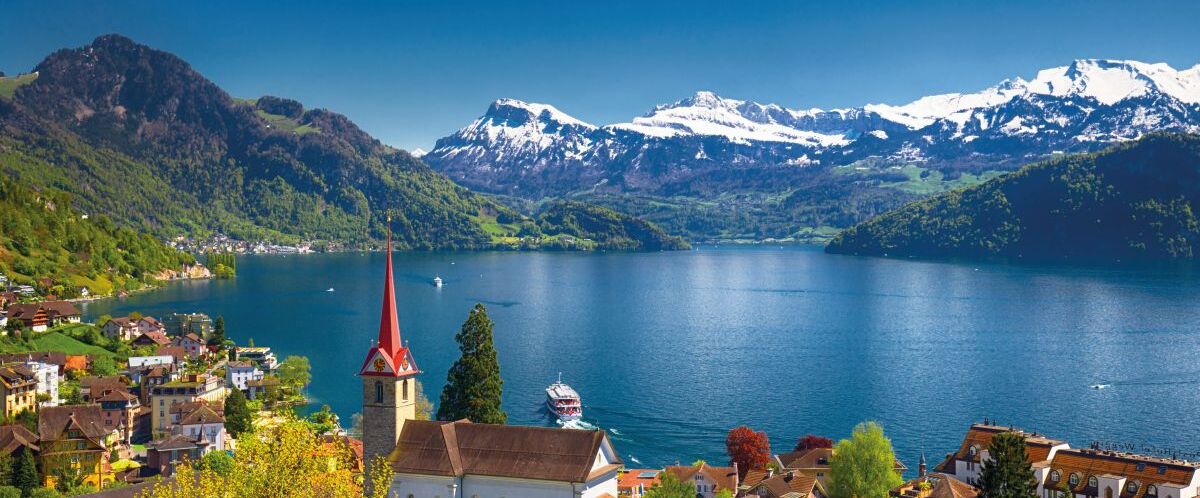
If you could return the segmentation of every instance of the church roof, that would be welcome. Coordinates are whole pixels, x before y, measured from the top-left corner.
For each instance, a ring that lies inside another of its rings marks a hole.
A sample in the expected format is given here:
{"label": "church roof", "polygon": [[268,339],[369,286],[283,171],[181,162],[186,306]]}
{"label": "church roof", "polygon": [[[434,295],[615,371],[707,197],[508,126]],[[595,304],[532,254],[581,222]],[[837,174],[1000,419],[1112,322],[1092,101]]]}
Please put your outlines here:
{"label": "church roof", "polygon": [[369,349],[360,371],[360,375],[399,377],[419,372],[407,347],[401,342],[394,290],[391,236],[389,221],[384,289],[380,324],[377,343]]}
{"label": "church roof", "polygon": [[588,431],[572,429],[476,424],[465,420],[450,422],[407,420],[404,425],[396,446],[389,458],[395,472],[403,473],[460,477],[466,475],[501,477],[579,483],[622,466],[616,454],[608,465],[595,467],[602,445],[608,444],[604,431]]}

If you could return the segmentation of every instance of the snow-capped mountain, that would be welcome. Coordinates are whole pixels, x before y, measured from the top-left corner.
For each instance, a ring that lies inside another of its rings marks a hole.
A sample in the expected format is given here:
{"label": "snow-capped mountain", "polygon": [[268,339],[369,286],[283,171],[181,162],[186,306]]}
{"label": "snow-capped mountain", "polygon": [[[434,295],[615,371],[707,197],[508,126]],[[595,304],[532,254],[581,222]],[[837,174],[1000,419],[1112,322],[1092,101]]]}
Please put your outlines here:
{"label": "snow-capped mountain", "polygon": [[1013,78],[976,93],[927,96],[903,105],[871,104],[857,108],[793,110],[776,105],[723,98],[707,91],[657,108],[628,122],[595,127],[549,106],[505,99],[494,102],[485,115],[453,135],[440,139],[424,160],[464,184],[481,190],[531,196],[552,195],[592,188],[665,194],[706,189],[706,182],[719,177],[722,187],[737,186],[736,178],[748,179],[741,187],[754,188],[764,182],[785,188],[798,167],[843,165],[874,157],[872,164],[918,163],[931,169],[1010,169],[1053,153],[1094,150],[1112,142],[1134,139],[1148,132],[1169,130],[1200,132],[1200,65],[1185,70],[1133,61],[1078,60],[1069,65],[1039,71],[1034,79]]}

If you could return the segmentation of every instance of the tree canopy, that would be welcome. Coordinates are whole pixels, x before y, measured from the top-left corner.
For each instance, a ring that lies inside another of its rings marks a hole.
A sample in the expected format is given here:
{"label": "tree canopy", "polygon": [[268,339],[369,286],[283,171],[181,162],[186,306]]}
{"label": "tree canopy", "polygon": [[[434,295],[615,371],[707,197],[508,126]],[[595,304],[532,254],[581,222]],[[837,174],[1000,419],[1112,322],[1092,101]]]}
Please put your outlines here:
{"label": "tree canopy", "polygon": [[830,472],[827,489],[831,498],[884,498],[888,496],[889,491],[903,483],[901,476],[895,469],[895,455],[890,441],[884,434],[882,427],[873,421],[857,425],[850,438],[841,440],[835,447],[830,463]]}
{"label": "tree canopy", "polygon": [[1033,468],[1027,457],[1025,437],[1018,433],[1008,432],[994,436],[988,447],[989,458],[983,461],[979,480],[980,498],[1036,498],[1036,482]]}
{"label": "tree canopy", "polygon": [[731,464],[736,464],[739,471],[739,477],[743,477],[748,470],[764,470],[771,459],[771,452],[769,439],[765,432],[760,431],[756,432],[745,426],[740,426],[729,431],[726,440],[726,447]]}

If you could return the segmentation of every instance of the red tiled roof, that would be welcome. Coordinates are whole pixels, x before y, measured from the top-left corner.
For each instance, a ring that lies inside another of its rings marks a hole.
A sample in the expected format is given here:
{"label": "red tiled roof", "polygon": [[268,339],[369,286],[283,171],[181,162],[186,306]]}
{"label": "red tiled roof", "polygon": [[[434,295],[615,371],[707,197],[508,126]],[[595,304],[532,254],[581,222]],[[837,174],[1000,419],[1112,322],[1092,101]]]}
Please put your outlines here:
{"label": "red tiled roof", "polygon": [[[618,483],[618,488],[622,490],[632,489],[640,484],[648,489],[658,484],[662,470],[656,469],[626,469],[620,477]],[[643,474],[648,474],[653,473],[653,477],[642,477]]]}
{"label": "red tiled roof", "polygon": [[736,493],[738,486],[738,478],[737,471],[732,467],[721,467],[711,466],[706,463],[702,462],[698,465],[692,466],[669,466],[665,468],[665,471],[675,474],[681,481],[690,482],[695,474],[702,474],[706,476],[715,483],[717,492],[723,489],[728,489]]}

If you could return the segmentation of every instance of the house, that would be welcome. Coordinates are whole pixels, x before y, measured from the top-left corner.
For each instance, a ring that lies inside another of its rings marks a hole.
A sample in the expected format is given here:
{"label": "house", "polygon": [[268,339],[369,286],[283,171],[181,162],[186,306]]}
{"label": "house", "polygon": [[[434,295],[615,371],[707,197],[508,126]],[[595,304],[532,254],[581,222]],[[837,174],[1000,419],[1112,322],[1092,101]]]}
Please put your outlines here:
{"label": "house", "polygon": [[36,394],[38,381],[33,370],[24,364],[10,364],[0,366],[0,411],[6,419],[24,411],[35,411],[37,406]]}
{"label": "house", "polygon": [[19,353],[0,354],[0,363],[38,362],[52,365],[57,368],[59,377],[65,376],[65,368],[67,361],[67,354],[60,352],[25,352]]}
{"label": "house", "polygon": [[29,327],[39,332],[44,331],[47,327],[60,325],[66,323],[79,323],[83,314],[69,301],[46,301],[38,303],[16,304],[8,307],[8,316],[10,320],[21,320],[25,327]]}
{"label": "house", "polygon": [[172,432],[187,436],[195,441],[200,447],[200,454],[203,455],[215,450],[224,450],[226,446],[226,437],[225,422],[222,405],[203,402],[197,402],[188,406],[192,409],[183,413]]}
{"label": "house", "polygon": [[653,469],[626,469],[622,471],[618,480],[618,496],[632,498],[640,498],[651,488],[655,486],[659,483],[660,479],[661,470]]}
{"label": "house", "polygon": [[249,362],[243,361],[226,362],[226,377],[225,382],[228,387],[238,389],[244,391],[248,390],[247,382],[253,380],[262,380],[264,377],[264,372],[255,365]]}
{"label": "house", "polygon": [[127,317],[118,317],[110,319],[102,325],[102,329],[106,337],[113,339],[124,341],[131,341],[139,335],[137,322]]}
{"label": "house", "polygon": [[828,496],[823,486],[817,479],[815,475],[795,470],[787,470],[777,473],[771,470],[757,471],[748,471],[740,486],[737,496],[748,496],[762,498],[821,498]]}
{"label": "house", "polygon": [[169,345],[171,341],[164,332],[150,332],[143,333],[132,340],[131,345],[135,348],[149,346],[159,347]]}
{"label": "house", "polygon": [[142,405],[149,405],[150,397],[153,387],[177,380],[179,379],[179,374],[174,364],[170,364],[144,367],[131,376],[137,379],[138,392]]}
{"label": "house", "polygon": [[271,390],[278,389],[280,384],[278,377],[270,376],[255,380],[250,380],[246,382],[248,399],[257,400],[261,398]]}
{"label": "house", "polygon": [[278,366],[278,362],[276,357],[269,347],[236,347],[236,356],[238,360],[251,362],[258,365],[259,367],[268,372],[274,371]]}
{"label": "house", "polygon": [[0,331],[0,335],[7,335],[7,329],[6,331],[8,321],[7,312],[6,310],[0,310],[0,329],[5,329]]}
{"label": "house", "polygon": [[201,445],[187,435],[178,434],[168,436],[158,440],[152,441],[146,444],[147,458],[148,467],[165,478],[174,475],[176,467],[181,463],[199,461],[201,454]]}
{"label": "house", "polygon": [[96,402],[101,406],[103,425],[108,432],[116,432],[120,441],[128,445],[132,442],[135,429],[135,419],[139,412],[141,407],[138,397],[126,390],[116,389],[107,392],[96,398]]}
{"label": "house", "polygon": [[986,422],[979,424],[974,424],[970,426],[958,451],[950,455],[935,468],[935,472],[950,475],[963,482],[976,485],[980,474],[982,464],[988,457],[988,446],[995,435],[1006,433],[1016,433],[1024,436],[1026,443],[1026,454],[1034,469],[1036,477],[1039,481],[1044,481],[1047,467],[1056,452],[1069,447],[1066,442],[1034,433],[1030,433],[1011,427],[1003,427]]}
{"label": "house", "polygon": [[206,337],[212,332],[213,322],[208,315],[201,313],[191,313],[185,314],[177,313],[173,313],[164,317],[162,322],[167,333],[172,335],[181,336],[189,333],[193,333],[200,337]]}
{"label": "house", "polygon": [[1086,449],[1059,448],[1050,458],[1044,477],[1039,479],[1037,493],[1040,498],[1195,498],[1200,492],[1200,463],[1174,459],[1154,457],[1094,448]]}
{"label": "house", "polygon": [[[775,460],[779,467],[784,470],[795,470],[815,477],[823,490],[828,486],[829,462],[833,454],[833,448],[808,448],[776,455]],[[894,469],[898,475],[902,475],[908,469],[901,462],[895,461]]]}
{"label": "house", "polygon": [[17,285],[14,289],[16,293],[22,296],[32,296],[36,294],[36,290],[33,286],[29,285]]}
{"label": "house", "polygon": [[55,406],[60,402],[59,393],[59,383],[60,379],[57,366],[49,363],[45,363],[38,361],[28,360],[22,363],[31,370],[37,383],[35,390],[35,397],[45,398],[39,406]]}
{"label": "house", "polygon": [[176,364],[181,364],[188,358],[188,354],[182,347],[170,345],[168,346],[161,346],[157,348],[156,353],[157,356],[171,356],[174,360]]}
{"label": "house", "polygon": [[156,366],[167,366],[174,367],[175,363],[174,357],[169,355],[157,355],[153,356],[133,356],[128,358],[127,362],[129,375],[132,382],[136,384],[140,383],[140,375],[149,369]]}
{"label": "house", "polygon": [[172,345],[183,348],[186,353],[188,358],[192,359],[196,359],[206,352],[206,346],[204,340],[199,336],[193,333],[189,333],[172,340]]}
{"label": "house", "polygon": [[65,358],[64,370],[67,372],[84,372],[90,370],[91,363],[89,355],[67,355]]}
{"label": "house", "polygon": [[109,461],[109,449],[114,436],[103,427],[100,404],[46,407],[41,410],[38,423],[40,444],[39,459],[45,487],[54,487],[61,473],[77,472],[85,484],[100,489],[106,484],[113,482],[114,478]]}
{"label": "house", "polygon": [[31,432],[22,425],[5,425],[0,427],[0,455],[6,455],[12,458],[16,458],[21,456],[23,452],[31,452],[35,457],[39,450],[39,440],[37,435]]}
{"label": "house", "polygon": [[152,430],[156,433],[165,433],[170,431],[168,410],[175,405],[202,400],[212,402],[224,401],[226,391],[221,378],[204,374],[190,374],[184,378],[152,387],[151,392]]}
{"label": "house", "polygon": [[714,498],[718,492],[727,489],[736,495],[739,484],[738,471],[736,467],[724,467],[712,466],[700,461],[697,465],[689,466],[668,466],[663,471],[673,473],[682,482],[692,483],[695,487],[697,498]]}
{"label": "house", "polygon": [[463,420],[454,422],[406,420],[390,458],[394,476],[388,495],[430,497],[434,496],[463,497],[481,496],[592,498],[617,496],[617,474],[622,462],[604,432],[556,428],[477,424]]}
{"label": "house", "polygon": [[153,317],[145,316],[136,322],[137,330],[139,334],[156,333],[165,334],[166,332],[165,326],[158,320]]}
{"label": "house", "polygon": [[88,376],[80,379],[80,389],[82,397],[85,402],[93,402],[107,394],[114,391],[129,391],[129,379],[122,375],[115,375],[111,376]]}
{"label": "house", "polygon": [[896,498],[976,498],[979,494],[979,490],[973,486],[961,481],[950,475],[938,473],[919,474],[918,477],[903,484],[899,487],[890,491],[889,496]]}

